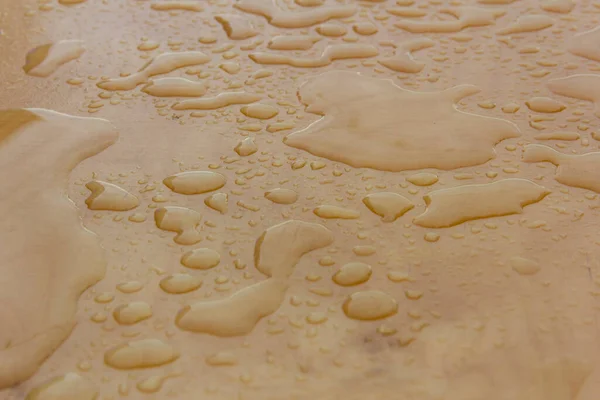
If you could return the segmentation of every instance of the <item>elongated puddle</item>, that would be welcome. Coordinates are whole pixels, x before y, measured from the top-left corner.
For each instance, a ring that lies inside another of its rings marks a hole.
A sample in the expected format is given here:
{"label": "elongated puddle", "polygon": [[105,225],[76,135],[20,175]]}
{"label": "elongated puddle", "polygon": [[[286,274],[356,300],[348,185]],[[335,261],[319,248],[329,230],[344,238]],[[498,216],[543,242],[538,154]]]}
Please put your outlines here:
{"label": "elongated puddle", "polygon": [[[11,211],[5,215],[0,234],[0,268],[3,278],[0,282],[0,320],[4,321],[0,335],[0,388],[8,387],[29,378],[41,364],[68,336],[73,328],[78,297],[84,290],[102,278],[105,272],[105,258],[95,236],[83,227],[75,207],[65,194],[65,184],[70,172],[78,163],[102,151],[116,141],[117,133],[113,125],[102,119],[74,117],[43,109],[17,109],[0,111],[0,181],[4,190],[1,202],[3,209]],[[19,169],[10,168],[25,158],[29,161]],[[27,301],[21,301],[24,292],[28,295]]]}

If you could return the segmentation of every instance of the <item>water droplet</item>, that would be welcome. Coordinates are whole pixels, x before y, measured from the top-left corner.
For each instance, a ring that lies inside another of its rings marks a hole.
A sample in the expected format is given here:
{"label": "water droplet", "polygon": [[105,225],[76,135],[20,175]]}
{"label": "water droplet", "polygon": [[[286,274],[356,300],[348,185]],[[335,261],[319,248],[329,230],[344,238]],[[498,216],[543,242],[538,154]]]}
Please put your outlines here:
{"label": "water droplet", "polygon": [[240,65],[234,62],[227,62],[222,64],[221,65],[220,63],[219,68],[231,75],[237,74],[241,69]]}
{"label": "water droplet", "polygon": [[297,201],[298,195],[296,192],[290,189],[276,188],[265,192],[264,197],[273,202],[273,203],[289,205],[294,203]]}
{"label": "water droplet", "polygon": [[295,125],[293,121],[286,121],[284,122],[278,122],[267,125],[267,126],[266,130],[271,133],[280,132],[280,131],[294,129]]}
{"label": "water droplet", "polygon": [[104,357],[104,361],[108,366],[118,369],[130,369],[155,367],[171,363],[179,357],[179,352],[175,350],[172,346],[158,339],[142,339],[144,340],[132,341],[113,347],[105,352]]}
{"label": "water droplet", "polygon": [[395,299],[388,294],[377,290],[371,290],[358,292],[351,294],[343,304],[343,311],[349,318],[359,320],[365,320],[365,321],[382,319],[393,315],[397,313],[398,305]]}
{"label": "water droplet", "polygon": [[564,105],[553,99],[546,97],[534,97],[527,101],[526,100],[526,104],[530,110],[537,112],[544,113],[556,113],[562,111],[566,108]]}
{"label": "water droplet", "polygon": [[314,250],[328,246],[333,242],[333,235],[329,230],[321,225],[302,221],[292,220],[271,227],[266,230],[257,241],[255,247],[255,266],[259,271],[268,276],[281,276],[286,277],[292,274],[293,268],[304,254]]}
{"label": "water droplet", "polygon": [[325,256],[319,259],[319,265],[324,266],[324,267],[331,266],[335,264],[335,260],[330,256]]}
{"label": "water droplet", "polygon": [[177,233],[173,240],[177,243],[183,245],[190,245],[200,242],[202,238],[197,228],[201,221],[202,217],[198,212],[184,207],[168,206],[159,208],[156,210],[154,215],[156,226],[160,229]]}
{"label": "water droplet", "polygon": [[423,292],[416,290],[405,290],[405,297],[410,300],[418,300],[423,296]]}
{"label": "water droplet", "polygon": [[358,211],[336,206],[328,205],[321,205],[313,210],[314,214],[322,218],[329,219],[356,219],[360,217],[360,213]]}
{"label": "water droplet", "polygon": [[306,317],[306,321],[311,324],[316,325],[321,324],[327,321],[328,319],[327,315],[325,313],[321,312],[312,312]]}
{"label": "water droplet", "polygon": [[502,107],[502,111],[505,113],[507,113],[511,114],[517,112],[520,108],[520,106],[518,104],[514,103],[508,103]]}
{"label": "water droplet", "polygon": [[132,222],[139,223],[145,222],[147,218],[145,214],[139,213],[134,213],[128,217],[128,220]]}
{"label": "water droplet", "polygon": [[139,291],[143,288],[143,284],[141,282],[137,281],[127,281],[129,282],[118,283],[116,287],[119,291],[123,293],[128,294],[134,293]]}
{"label": "water droplet", "polygon": [[212,249],[206,248],[199,248],[185,253],[181,259],[181,264],[189,268],[196,269],[201,269],[205,270],[213,268],[218,265],[220,261],[220,257],[219,253]]}
{"label": "water droplet", "polygon": [[542,1],[540,7],[545,11],[557,13],[566,14],[573,10],[575,6],[575,2],[571,0],[546,0]]}
{"label": "water droplet", "polygon": [[377,33],[378,29],[376,25],[370,22],[359,22],[355,24],[354,24],[352,28],[355,33],[362,35],[369,36]]}
{"label": "water droplet", "polygon": [[347,28],[343,25],[335,23],[326,23],[321,25],[316,28],[316,32],[323,36],[332,37],[339,37],[344,36],[347,32]]}
{"label": "water droplet", "polygon": [[188,79],[179,77],[164,77],[166,78],[161,78],[150,80],[151,81],[142,87],[141,91],[155,97],[196,97],[203,96],[206,92],[208,88],[206,84],[202,82],[192,81]]}
{"label": "water droplet", "polygon": [[277,108],[266,104],[257,103],[242,107],[240,111],[248,117],[253,118],[265,120],[275,117],[278,113]]}
{"label": "water droplet", "polygon": [[139,204],[139,199],[135,196],[123,189],[113,184],[95,180],[87,183],[86,186],[91,192],[90,196],[84,201],[90,210],[128,211],[136,208]]}
{"label": "water droplet", "polygon": [[434,174],[430,173],[418,173],[410,176],[405,179],[409,182],[417,186],[429,186],[434,184],[438,182],[438,176]]}
{"label": "water droplet", "polygon": [[179,376],[181,373],[176,372],[164,375],[154,375],[144,379],[137,383],[136,387],[140,392],[149,394],[150,393],[155,393],[159,392],[162,387],[164,383],[167,379]]}
{"label": "water droplet", "polygon": [[513,270],[518,273],[522,275],[533,275],[540,271],[541,267],[537,262],[519,256],[515,256],[510,259],[510,263]]}
{"label": "water droplet", "polygon": [[358,262],[352,262],[342,266],[333,276],[332,279],[335,283],[341,286],[352,286],[360,284],[368,281],[372,274],[372,269],[370,265]]}
{"label": "water droplet", "polygon": [[219,15],[215,16],[215,20],[220,23],[229,38],[235,40],[241,40],[250,38],[255,36],[259,33],[253,26],[251,22],[247,19],[243,17],[236,15]]}
{"label": "water droplet", "polygon": [[189,171],[176,174],[172,176],[165,178],[163,182],[167,187],[176,193],[190,195],[205,193],[219,189],[225,185],[226,181],[226,177],[216,172],[208,171]]}
{"label": "water droplet", "polygon": [[427,232],[424,236],[424,240],[432,243],[436,242],[440,239],[440,235],[438,233],[432,232]]}
{"label": "water droplet", "polygon": [[254,139],[250,137],[248,137],[243,140],[237,144],[234,150],[238,155],[245,157],[253,154],[257,152],[258,148],[254,141]]}
{"label": "water droplet", "polygon": [[416,18],[426,16],[427,12],[418,8],[398,7],[390,7],[386,8],[386,12],[393,15],[402,17],[407,18]]}
{"label": "water droplet", "polygon": [[102,323],[106,321],[108,317],[107,316],[106,314],[102,313],[98,312],[100,313],[95,313],[95,314],[91,316],[90,320],[96,323]]}
{"label": "water droplet", "polygon": [[160,43],[153,41],[149,41],[149,40],[143,42],[137,46],[137,49],[141,51],[151,51],[157,49],[159,46],[160,48]]}
{"label": "water droplet", "polygon": [[356,245],[358,246],[354,246],[352,250],[355,255],[360,256],[369,256],[375,253],[377,249],[373,246],[367,245]]}
{"label": "water droplet", "polygon": [[201,287],[202,283],[202,279],[198,277],[187,274],[176,273],[166,277],[161,280],[159,285],[164,292],[171,294],[181,294],[188,293],[192,291],[196,290]]}
{"label": "water droplet", "polygon": [[113,301],[114,299],[114,294],[110,292],[103,292],[94,297],[94,301],[101,304],[109,303]]}
{"label": "water droplet", "polygon": [[403,271],[389,271],[387,275],[388,279],[393,282],[397,283],[399,282],[410,281],[411,278],[410,278],[409,274]]}
{"label": "water droplet", "polygon": [[211,355],[206,358],[206,363],[211,366],[232,366],[238,364],[238,359],[236,355],[230,352],[224,351]]}
{"label": "water droplet", "polygon": [[414,207],[414,204],[409,200],[403,196],[396,193],[386,192],[381,192],[368,195],[362,200],[369,210],[381,217],[383,222],[392,222],[403,215]]}
{"label": "water droplet", "polygon": [[215,193],[204,200],[204,203],[209,207],[223,214],[227,213],[228,209],[228,195],[225,193]]}
{"label": "water droplet", "polygon": [[113,315],[115,319],[119,324],[124,325],[132,325],[147,319],[152,316],[152,310],[149,304],[145,302],[141,301],[136,301],[118,307],[114,310]]}

